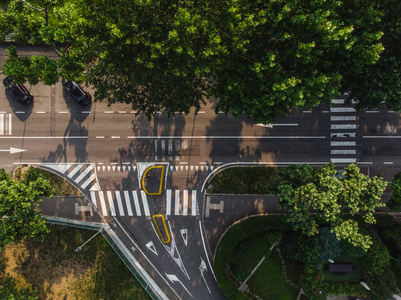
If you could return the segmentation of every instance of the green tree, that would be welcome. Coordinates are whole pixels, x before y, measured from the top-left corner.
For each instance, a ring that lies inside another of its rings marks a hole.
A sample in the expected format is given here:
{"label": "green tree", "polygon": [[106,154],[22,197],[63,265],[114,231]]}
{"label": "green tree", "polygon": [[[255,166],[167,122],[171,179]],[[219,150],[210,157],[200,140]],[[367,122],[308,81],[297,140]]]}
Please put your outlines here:
{"label": "green tree", "polygon": [[391,195],[389,200],[386,204],[386,205],[390,210],[391,211],[399,211],[401,208],[401,172],[399,172],[394,176],[393,180],[390,185]]}
{"label": "green tree", "polygon": [[347,220],[343,218],[345,209],[349,214],[354,215],[358,213],[363,213],[363,219],[366,224],[374,224],[375,220],[372,213],[374,212],[375,208],[384,206],[380,198],[386,187],[386,183],[381,177],[376,177],[370,178],[360,173],[358,168],[353,164],[345,168],[344,178],[338,178],[334,176],[336,172],[333,163],[325,166],[313,169],[309,167],[309,175],[303,175],[309,182],[302,180],[302,176],[303,172],[308,172],[308,168],[304,166],[299,166],[291,167],[291,170],[298,169],[293,177],[288,177],[287,171],[278,172],[284,175],[284,179],[278,188],[278,194],[279,206],[287,211],[286,216],[287,221],[292,223],[294,230],[300,231],[304,234],[310,236],[318,234],[321,224],[327,225],[328,224],[338,240],[346,240],[354,246],[360,247],[366,251],[371,244],[370,237],[360,232],[358,223],[353,220]]}
{"label": "green tree", "polygon": [[[328,102],[345,90],[358,99],[360,108],[372,107],[384,99],[394,109],[399,110],[400,78],[400,25],[399,16],[400,4],[395,0],[378,1],[364,0],[357,1],[321,0],[305,1],[296,0],[284,1],[243,0],[235,1],[164,1],[90,0],[86,1],[40,0],[23,1],[7,0],[0,11],[0,38],[4,40],[5,34],[14,33],[16,42],[33,44],[44,43],[52,46],[61,57],[57,61],[57,68],[62,78],[88,82],[96,88],[95,99],[106,99],[110,105],[116,102],[131,104],[132,108],[149,116],[163,108],[171,115],[176,112],[187,113],[194,107],[197,112],[208,97],[218,98],[216,110],[231,111],[236,118],[244,112],[256,122],[271,122],[290,113],[294,107],[309,109],[322,101]],[[54,63],[41,58],[29,63],[32,68],[54,70]],[[23,68],[26,72],[23,77],[27,80],[32,76],[48,83],[54,82],[54,77],[28,73],[30,68]],[[4,73],[13,75],[14,67],[8,67]],[[16,64],[17,60],[9,60],[7,64]],[[88,71],[87,76],[82,75],[84,68]]]}
{"label": "green tree", "polygon": [[18,242],[27,237],[42,240],[48,231],[45,220],[41,216],[40,212],[32,208],[32,204],[38,205],[42,198],[52,196],[53,189],[47,179],[46,179],[31,166],[25,174],[20,182],[14,182],[7,173],[0,167],[0,250],[6,245],[14,242]]}

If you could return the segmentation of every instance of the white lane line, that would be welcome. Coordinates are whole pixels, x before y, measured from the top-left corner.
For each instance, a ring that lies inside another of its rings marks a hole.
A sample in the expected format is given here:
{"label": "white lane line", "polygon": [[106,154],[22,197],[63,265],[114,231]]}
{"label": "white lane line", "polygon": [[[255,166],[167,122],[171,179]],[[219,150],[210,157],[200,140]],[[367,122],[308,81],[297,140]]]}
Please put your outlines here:
{"label": "white lane line", "polygon": [[8,126],[9,124],[8,128],[9,126],[8,131],[8,135],[12,135],[12,114],[9,114],[9,122]]}
{"label": "white lane line", "polygon": [[131,203],[129,195],[129,192],[128,191],[124,191],[125,204],[126,202],[128,216],[133,216],[133,212],[132,210]]}
{"label": "white lane line", "polygon": [[204,111],[199,111],[198,114],[204,114],[206,112]]}
{"label": "white lane line", "polygon": [[179,190],[175,190],[175,207],[174,214],[176,215],[180,215],[180,192]]}
{"label": "white lane line", "polygon": [[336,138],[334,137],[341,138],[354,138],[356,137],[356,133],[355,132],[351,133],[347,132],[349,133],[331,133],[331,138]]}
{"label": "white lane line", "polygon": [[389,110],[388,113],[395,113],[395,111]]}
{"label": "white lane line", "polygon": [[223,111],[219,111],[218,114],[224,114],[224,112]]}
{"label": "white lane line", "polygon": [[180,162],[180,164],[188,164],[188,162]]}
{"label": "white lane line", "polygon": [[155,156],[155,161],[159,160],[158,159],[158,150],[157,152],[158,148],[158,140],[156,140],[158,139],[154,140]]}
{"label": "white lane line", "polygon": [[333,141],[332,143],[331,141],[331,146],[356,146],[356,142],[354,141],[345,142],[339,141]]}
{"label": "white lane line", "polygon": [[91,171],[93,170],[93,167],[92,166],[88,166],[74,181],[78,183]]}
{"label": "white lane line", "polygon": [[130,111],[130,114],[136,114],[138,112],[136,111]]}
{"label": "white lane line", "polygon": [[103,113],[108,114],[113,114],[113,111],[106,111]]}
{"label": "white lane line", "polygon": [[[66,139],[66,137],[64,136],[3,136],[5,137],[0,137],[0,139]],[[68,139],[88,139],[88,136],[68,136]]]}
{"label": "white lane line", "polygon": [[150,216],[150,213],[148,204],[146,194],[144,191],[141,191],[142,204],[143,204],[145,216]]}
{"label": "white lane line", "polygon": [[332,157],[331,162],[336,163],[356,163],[356,158],[333,158]]}
{"label": "white lane line", "polygon": [[394,164],[392,163],[394,162],[383,162],[383,164],[390,165]]}
{"label": "white lane line", "polygon": [[290,123],[284,124],[286,123],[279,123],[281,124],[277,123],[277,124],[275,123],[271,125],[274,126],[297,126],[300,124],[296,123]]}
{"label": "white lane line", "polygon": [[104,197],[103,191],[99,191],[99,198],[102,210],[103,217],[104,216],[108,216],[107,208],[106,205]]}
{"label": "white lane line", "polygon": [[62,114],[67,114],[70,112],[66,111],[60,111],[57,113]]}
{"label": "white lane line", "polygon": [[4,116],[5,116],[4,114],[0,114],[0,135],[4,135],[5,130],[4,127]]}
{"label": "white lane line", "polygon": [[355,116],[331,116],[331,121],[356,121],[357,119],[357,117]]}
{"label": "white lane line", "polygon": [[128,112],[126,111],[118,111],[118,113],[122,114],[126,114]]}
{"label": "white lane line", "polygon": [[197,192],[196,190],[192,190],[192,204],[191,208],[192,208],[191,212],[192,216],[196,216],[197,214]]}
{"label": "white lane line", "polygon": [[379,111],[365,111],[365,113],[379,113]]}
{"label": "white lane line", "polygon": [[104,139],[106,137],[102,136],[96,136],[97,139]]}
{"label": "white lane line", "polygon": [[112,139],[119,139],[121,137],[119,136],[111,136]]}
{"label": "white lane line", "polygon": [[35,113],[40,114],[45,114],[47,112],[43,111],[38,111]]}
{"label": "white lane line", "polygon": [[90,111],[82,111],[83,114],[90,114],[92,112]]}
{"label": "white lane line", "polygon": [[356,112],[355,108],[347,107],[331,107],[330,110],[331,113],[340,113],[338,112],[345,113],[349,113],[353,112],[354,113]]}
{"label": "white lane line", "polygon": [[80,168],[84,166],[83,164],[80,164],[76,166],[68,175],[69,178],[71,178],[77,173]]}
{"label": "white lane line", "polygon": [[172,215],[171,214],[171,192],[172,192],[169,188],[166,192],[166,216]]}
{"label": "white lane line", "polygon": [[81,186],[81,188],[85,189],[94,179],[95,181],[96,175],[94,172]]}
{"label": "white lane line", "polygon": [[342,130],[340,129],[349,130],[347,129],[351,130],[354,129],[354,130],[358,128],[359,125],[355,124],[332,124],[331,126],[331,130]]}
{"label": "white lane line", "polygon": [[188,190],[183,190],[183,211],[182,215],[187,216],[188,214]]}
{"label": "white lane line", "polygon": [[24,114],[26,112],[24,111],[15,111],[16,114]]}
{"label": "white lane line", "polygon": [[132,191],[133,198],[134,200],[134,204],[137,217],[138,216],[142,216],[138,198],[137,191]]}
{"label": "white lane line", "polygon": [[363,136],[363,138],[373,138],[371,139],[378,138],[390,139],[392,138],[397,139],[401,138],[401,136]]}
{"label": "white lane line", "polygon": [[344,104],[345,100],[346,99],[332,99],[331,103],[332,102],[334,104]]}
{"label": "white lane line", "polygon": [[323,111],[321,112],[323,113],[329,113],[329,111],[325,111],[327,110]]}
{"label": "white lane line", "polygon": [[325,136],[127,136],[127,138],[138,139],[164,139],[162,138],[169,139],[255,139],[253,140],[262,139],[324,139],[327,137]]}
{"label": "white lane line", "polygon": [[331,150],[331,155],[354,155],[356,154],[356,150]]}
{"label": "white lane line", "polygon": [[303,111],[303,113],[312,113],[312,111]]}
{"label": "white lane line", "polygon": [[119,211],[120,216],[125,216],[125,213],[123,208],[121,196],[120,191],[115,191],[116,198]]}
{"label": "white lane line", "polygon": [[116,216],[115,208],[112,195],[111,191],[107,191],[107,196],[110,208],[111,216]]}
{"label": "white lane line", "polygon": [[0,114],[5,114],[7,112],[5,111],[0,111]]}
{"label": "white lane line", "polygon": [[90,191],[91,201],[93,205],[97,208],[96,194],[95,191]]}

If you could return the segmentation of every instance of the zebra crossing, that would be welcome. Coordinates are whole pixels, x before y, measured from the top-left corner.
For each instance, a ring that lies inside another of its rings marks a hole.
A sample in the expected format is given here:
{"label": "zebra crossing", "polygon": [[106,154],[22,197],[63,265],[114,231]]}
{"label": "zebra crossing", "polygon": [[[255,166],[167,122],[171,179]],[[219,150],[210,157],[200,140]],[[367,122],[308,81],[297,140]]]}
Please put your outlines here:
{"label": "zebra crossing", "polygon": [[75,164],[71,164],[65,163],[67,164],[43,164],[42,167],[50,169],[54,172],[59,173],[63,176],[68,178],[68,180],[73,182],[82,189],[91,191],[96,190],[100,190],[99,183],[98,185],[97,175],[96,171],[95,164],[91,163]]}
{"label": "zebra crossing", "polygon": [[358,120],[357,116],[349,114],[356,113],[355,107],[343,107],[345,99],[333,99],[332,103],[338,106],[330,107],[330,140],[330,148],[331,162],[336,163],[356,163],[356,131],[360,125],[354,123]]}
{"label": "zebra crossing", "polygon": [[0,135],[12,135],[12,114],[7,114],[3,112],[1,113],[0,114]]}
{"label": "zebra crossing", "polygon": [[[150,210],[147,195],[143,190],[138,191],[134,190],[130,191],[95,191],[91,190],[90,195],[92,204],[101,212],[103,216],[114,216],[129,217],[134,216],[139,217],[143,216],[150,218],[152,214]],[[164,205],[165,211],[161,212],[167,216],[199,216],[199,210],[196,190],[175,190],[167,189]]]}
{"label": "zebra crossing", "polygon": [[[214,165],[200,164],[202,165],[191,165],[181,164],[179,165],[170,165],[169,168],[170,172],[177,171],[213,171],[216,166]],[[122,165],[115,164],[111,165],[105,165],[101,164],[97,165],[97,171],[100,172],[100,171],[105,172],[129,172],[131,171],[136,172],[137,166],[129,164],[124,164]]]}

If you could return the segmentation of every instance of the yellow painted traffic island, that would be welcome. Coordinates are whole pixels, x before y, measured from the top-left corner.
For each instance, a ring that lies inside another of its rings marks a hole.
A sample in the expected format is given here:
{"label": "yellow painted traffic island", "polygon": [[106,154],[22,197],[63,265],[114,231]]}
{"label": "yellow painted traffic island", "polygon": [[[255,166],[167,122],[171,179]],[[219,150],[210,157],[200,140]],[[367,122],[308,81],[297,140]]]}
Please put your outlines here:
{"label": "yellow painted traffic island", "polygon": [[142,179],[141,184],[142,182],[142,188],[145,192],[146,194],[151,195],[160,195],[162,192],[163,185],[165,173],[165,166],[159,165],[154,165],[149,167],[143,172]]}
{"label": "yellow painted traffic island", "polygon": [[170,241],[170,236],[166,223],[165,219],[163,215],[157,214],[159,215],[153,215],[152,218],[156,228],[158,234],[161,240],[164,244],[168,244]]}

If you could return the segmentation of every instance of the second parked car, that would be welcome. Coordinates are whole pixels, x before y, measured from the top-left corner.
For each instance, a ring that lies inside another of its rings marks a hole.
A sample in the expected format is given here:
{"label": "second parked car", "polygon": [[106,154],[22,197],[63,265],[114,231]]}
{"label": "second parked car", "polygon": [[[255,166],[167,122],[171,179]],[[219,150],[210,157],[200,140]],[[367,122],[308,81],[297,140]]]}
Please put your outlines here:
{"label": "second parked car", "polygon": [[81,106],[89,104],[91,100],[91,98],[90,94],[86,91],[84,89],[82,86],[73,81],[65,81],[67,82],[63,82],[63,85],[66,90],[70,93]]}
{"label": "second parked car", "polygon": [[25,105],[30,103],[33,99],[33,97],[29,92],[25,86],[21,84],[16,84],[13,80],[12,76],[7,76],[3,81],[6,90],[16,98],[20,103]]}

